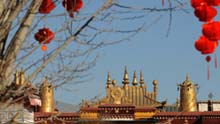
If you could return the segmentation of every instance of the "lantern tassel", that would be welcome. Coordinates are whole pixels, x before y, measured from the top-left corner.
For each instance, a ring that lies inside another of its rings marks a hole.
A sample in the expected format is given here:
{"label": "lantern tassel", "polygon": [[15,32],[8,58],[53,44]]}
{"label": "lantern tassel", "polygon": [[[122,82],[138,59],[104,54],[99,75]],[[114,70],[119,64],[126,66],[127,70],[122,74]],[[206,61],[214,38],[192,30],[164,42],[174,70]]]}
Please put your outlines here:
{"label": "lantern tassel", "polygon": [[210,78],[210,68],[208,64],[207,71],[207,80],[211,79]]}
{"label": "lantern tassel", "polygon": [[162,5],[163,7],[165,3],[164,0],[162,0]]}
{"label": "lantern tassel", "polygon": [[43,57],[43,64],[45,64],[46,60],[46,52],[44,52]]}
{"label": "lantern tassel", "polygon": [[217,60],[217,56],[215,55],[214,63],[216,70],[218,65]]}
{"label": "lantern tassel", "polygon": [[46,45],[43,45],[42,44],[41,49],[44,53],[43,54],[43,64],[45,64],[46,60],[46,54],[47,46]]}

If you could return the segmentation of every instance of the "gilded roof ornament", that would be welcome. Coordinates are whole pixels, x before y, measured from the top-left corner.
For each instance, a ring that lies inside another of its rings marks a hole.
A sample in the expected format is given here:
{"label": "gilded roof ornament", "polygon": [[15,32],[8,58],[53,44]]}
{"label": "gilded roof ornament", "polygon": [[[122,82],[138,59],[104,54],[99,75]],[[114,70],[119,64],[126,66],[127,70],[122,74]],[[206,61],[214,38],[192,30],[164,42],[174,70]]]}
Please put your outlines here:
{"label": "gilded roof ornament", "polygon": [[20,73],[19,77],[20,75],[20,80],[19,81],[20,85],[23,85],[25,82],[25,73],[23,69],[21,69]]}
{"label": "gilded roof ornament", "polygon": [[125,67],[124,76],[123,80],[123,84],[129,84],[128,74],[127,67],[126,65]]}
{"label": "gilded roof ornament", "polygon": [[140,71],[140,84],[144,84],[144,79],[142,73],[142,71]]}
{"label": "gilded roof ornament", "polygon": [[115,105],[116,104],[121,104],[121,99],[124,95],[122,89],[119,87],[115,87],[117,88],[112,89],[110,94],[113,99]]}
{"label": "gilded roof ornament", "polygon": [[191,80],[190,79],[189,74],[187,74],[186,77],[185,82],[184,80],[183,85],[187,85],[192,84]]}
{"label": "gilded roof ornament", "polygon": [[153,85],[158,85],[158,81],[157,80],[153,80],[152,84],[153,82]]}
{"label": "gilded roof ornament", "polygon": [[189,73],[188,75],[187,73],[186,78],[187,81],[190,80]]}
{"label": "gilded roof ornament", "polygon": [[195,84],[189,79],[189,75],[186,75],[186,77],[185,81],[181,84],[178,85],[180,89],[180,111],[186,112],[191,111],[197,111],[197,105],[196,90],[197,84]]}
{"label": "gilded roof ornament", "polygon": [[110,88],[111,83],[110,72],[108,72],[106,86],[107,84],[106,88]]}
{"label": "gilded roof ornament", "polygon": [[110,72],[108,72],[107,79],[107,84],[110,85],[111,83]]}
{"label": "gilded roof ornament", "polygon": [[133,80],[132,84],[135,86],[138,84],[137,81],[136,75],[136,71],[134,71]]}
{"label": "gilded roof ornament", "polygon": [[45,77],[45,79],[41,85],[40,90],[40,95],[42,102],[42,104],[40,108],[40,112],[54,112],[54,88],[51,82],[50,84],[49,81],[48,77]]}
{"label": "gilded roof ornament", "polygon": [[46,75],[44,82],[44,84],[48,84],[49,83],[48,78]]}
{"label": "gilded roof ornament", "polygon": [[19,77],[20,79],[19,74],[19,73],[16,69],[15,76],[14,75],[15,78],[14,80],[17,87],[18,86],[20,85],[19,82],[20,84]]}
{"label": "gilded roof ornament", "polygon": [[114,78],[112,81],[112,85],[115,86],[116,86],[116,80]]}

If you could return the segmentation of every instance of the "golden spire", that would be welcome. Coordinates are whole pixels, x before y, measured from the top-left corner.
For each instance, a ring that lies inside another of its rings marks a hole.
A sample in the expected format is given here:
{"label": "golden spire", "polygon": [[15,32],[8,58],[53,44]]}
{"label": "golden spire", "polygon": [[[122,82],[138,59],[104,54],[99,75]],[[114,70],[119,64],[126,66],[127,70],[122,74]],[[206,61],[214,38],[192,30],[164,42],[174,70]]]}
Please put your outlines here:
{"label": "golden spire", "polygon": [[157,80],[153,80],[152,84],[153,82],[153,86],[154,92],[153,90],[154,94],[154,99],[156,100],[157,99],[158,89],[158,81]]}
{"label": "golden spire", "polygon": [[135,86],[137,85],[137,84],[136,71],[134,71],[133,80],[132,84]]}
{"label": "golden spire", "polygon": [[19,78],[19,73],[16,69],[15,75],[14,79],[15,77],[14,81],[16,86],[19,86],[19,81],[20,83]]}
{"label": "golden spire", "polygon": [[186,79],[183,83],[179,85],[180,87],[180,111],[186,112],[191,111],[197,111],[197,105],[196,90],[197,84],[195,84],[189,80],[189,76],[187,74]]}
{"label": "golden spire", "polygon": [[23,69],[20,71],[20,83],[19,81],[20,86],[24,84],[25,82],[25,73]]}
{"label": "golden spire", "polygon": [[16,70],[14,77],[15,75],[14,79],[15,85],[18,86],[22,86],[25,82],[25,73],[23,69],[20,70],[22,71],[18,71]]}
{"label": "golden spire", "polygon": [[54,88],[52,84],[50,82],[49,84],[48,77],[46,77],[44,82],[43,83],[40,88],[40,95],[42,102],[42,104],[40,108],[40,112],[54,112]]}
{"label": "golden spire", "polygon": [[142,71],[140,71],[140,84],[143,85],[144,83],[144,79],[142,73]]}
{"label": "golden spire", "polygon": [[127,70],[127,66],[125,66],[124,76],[123,81],[122,83],[125,84],[129,84],[128,74]]}
{"label": "golden spire", "polygon": [[107,78],[107,82],[106,85],[107,83],[107,88],[109,88],[111,83],[110,72],[108,72]]}

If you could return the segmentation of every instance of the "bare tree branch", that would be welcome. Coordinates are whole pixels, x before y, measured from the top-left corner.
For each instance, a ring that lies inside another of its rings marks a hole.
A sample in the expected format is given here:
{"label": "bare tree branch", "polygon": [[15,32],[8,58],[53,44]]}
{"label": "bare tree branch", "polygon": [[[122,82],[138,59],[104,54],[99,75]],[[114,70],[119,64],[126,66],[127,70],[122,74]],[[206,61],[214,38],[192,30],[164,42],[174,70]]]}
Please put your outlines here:
{"label": "bare tree branch", "polygon": [[86,21],[84,25],[81,26],[83,27],[80,27],[78,31],[72,36],[69,37],[62,46],[61,46],[46,60],[40,67],[36,69],[36,71],[31,74],[29,78],[29,80],[30,80],[35,77],[36,77],[39,72],[51,61],[65,48],[66,48],[66,46],[80,34],[88,25],[95,17],[96,19],[96,16],[106,9],[110,7],[112,4],[112,0],[107,0],[107,2],[95,13],[89,18],[90,19]]}
{"label": "bare tree branch", "polygon": [[[1,77],[0,79],[2,80],[1,83],[4,83],[2,82],[3,80],[5,84],[10,84],[10,79],[7,78],[8,76],[9,78],[12,73],[14,68],[14,65],[16,57],[20,50],[23,42],[26,37],[27,34],[33,22],[35,16],[38,11],[38,9],[41,3],[41,1],[36,1],[34,0],[30,5],[30,7],[25,16],[24,17],[19,29],[15,34],[7,49],[6,50],[5,55],[3,59],[3,61],[0,66],[1,73]],[[20,7],[16,7],[20,10],[21,10],[22,6],[21,4]],[[9,23],[11,23],[12,20],[8,19]],[[11,17],[12,19],[13,17],[13,16]],[[17,15],[13,15],[15,16]],[[9,30],[8,28],[7,30]],[[1,34],[1,30],[0,32]],[[22,5],[22,2],[21,3]]]}

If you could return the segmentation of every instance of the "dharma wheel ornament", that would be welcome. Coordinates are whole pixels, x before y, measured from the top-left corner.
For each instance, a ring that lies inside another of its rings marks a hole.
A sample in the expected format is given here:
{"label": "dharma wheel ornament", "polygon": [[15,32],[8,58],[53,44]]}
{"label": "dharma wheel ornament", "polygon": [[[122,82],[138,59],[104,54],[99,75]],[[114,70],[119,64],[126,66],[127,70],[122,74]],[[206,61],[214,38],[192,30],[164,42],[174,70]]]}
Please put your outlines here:
{"label": "dharma wheel ornament", "polygon": [[63,6],[68,12],[70,16],[70,17],[74,17],[74,12],[79,12],[79,11],[83,6],[83,1],[81,0],[63,0],[62,4]]}
{"label": "dharma wheel ornament", "polygon": [[55,6],[52,0],[43,0],[39,9],[39,13],[44,14],[49,14],[55,7]]}
{"label": "dharma wheel ornament", "polygon": [[35,35],[35,39],[40,43],[38,44],[43,44],[41,48],[44,52],[45,50],[46,52],[47,48],[45,44],[49,44],[54,38],[54,33],[48,28],[41,28],[43,29],[39,29],[39,30]]}

